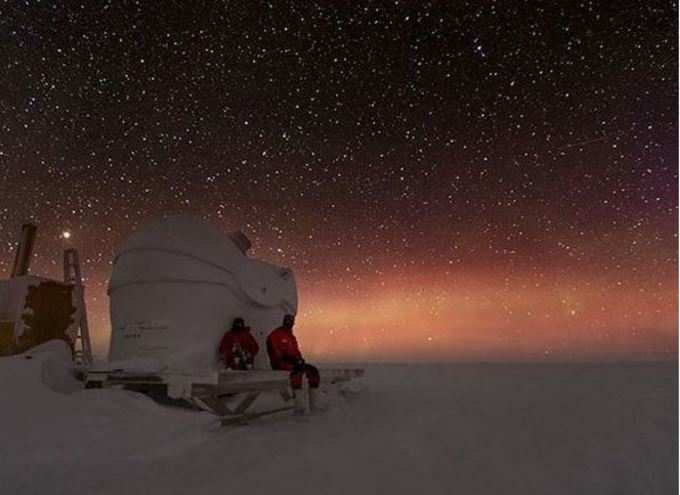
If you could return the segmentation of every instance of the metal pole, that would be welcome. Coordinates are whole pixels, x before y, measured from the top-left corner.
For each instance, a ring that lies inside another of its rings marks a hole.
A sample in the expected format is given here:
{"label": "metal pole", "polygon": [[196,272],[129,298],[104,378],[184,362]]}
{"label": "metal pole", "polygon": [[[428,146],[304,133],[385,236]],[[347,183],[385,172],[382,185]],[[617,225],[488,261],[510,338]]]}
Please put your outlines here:
{"label": "metal pole", "polygon": [[32,253],[36,235],[37,228],[35,224],[28,223],[22,225],[20,241],[16,251],[14,263],[11,273],[11,278],[28,275]]}
{"label": "metal pole", "polygon": [[76,335],[76,342],[79,338],[81,342],[83,364],[89,365],[93,362],[85,299],[85,289],[82,280],[78,251],[72,248],[64,251],[64,281],[73,286],[74,295],[74,299],[80,310],[80,318],[78,323],[79,331],[79,335]]}

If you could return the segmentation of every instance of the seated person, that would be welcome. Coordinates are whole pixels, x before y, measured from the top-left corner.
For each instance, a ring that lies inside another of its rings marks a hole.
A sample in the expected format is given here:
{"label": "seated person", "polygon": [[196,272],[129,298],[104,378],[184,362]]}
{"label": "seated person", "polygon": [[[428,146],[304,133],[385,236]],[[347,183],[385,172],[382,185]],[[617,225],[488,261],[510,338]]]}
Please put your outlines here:
{"label": "seated person", "polygon": [[295,410],[296,414],[304,414],[305,407],[300,391],[302,387],[302,376],[306,376],[309,386],[309,404],[311,412],[319,409],[317,402],[317,395],[320,382],[319,372],[317,368],[305,362],[299,349],[296,337],[292,334],[295,321],[295,316],[288,314],[284,316],[282,326],[272,331],[267,340],[267,350],[272,368],[276,370],[285,370],[290,372],[290,383],[296,398]]}
{"label": "seated person", "polygon": [[232,325],[231,329],[224,334],[219,347],[220,357],[227,369],[242,370],[252,369],[255,355],[259,352],[259,347],[255,339],[250,332],[250,328],[246,326],[243,318],[235,318]]}

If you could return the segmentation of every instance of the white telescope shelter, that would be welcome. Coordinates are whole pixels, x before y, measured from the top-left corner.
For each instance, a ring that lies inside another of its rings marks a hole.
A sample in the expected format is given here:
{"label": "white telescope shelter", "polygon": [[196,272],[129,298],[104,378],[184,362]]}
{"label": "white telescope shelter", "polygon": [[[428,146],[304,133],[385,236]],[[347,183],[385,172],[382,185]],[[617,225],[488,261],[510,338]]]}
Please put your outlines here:
{"label": "white telescope shelter", "polygon": [[146,225],[131,235],[117,252],[109,285],[111,321],[112,327],[109,360],[116,361],[151,359],[169,370],[186,371],[215,368],[217,363],[217,350],[221,337],[236,317],[243,317],[261,347],[255,362],[255,369],[269,369],[265,340],[270,331],[280,325],[284,314],[297,312],[297,288],[292,270],[247,257],[250,241],[240,232],[224,234],[200,218],[189,216],[171,216]]}

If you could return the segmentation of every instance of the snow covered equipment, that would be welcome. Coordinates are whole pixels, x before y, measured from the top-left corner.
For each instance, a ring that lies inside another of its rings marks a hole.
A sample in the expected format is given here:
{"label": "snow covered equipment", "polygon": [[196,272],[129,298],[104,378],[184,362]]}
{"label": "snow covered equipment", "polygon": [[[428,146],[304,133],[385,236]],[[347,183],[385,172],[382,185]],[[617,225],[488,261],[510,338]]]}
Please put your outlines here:
{"label": "snow covered equipment", "polygon": [[64,340],[74,353],[74,357],[79,364],[89,364],[92,360],[91,350],[84,299],[84,288],[81,277],[77,250],[69,249],[64,252],[64,281],[59,281],[29,274],[33,247],[35,242],[37,227],[32,224],[23,224],[10,279],[0,281],[0,356],[19,354],[33,347],[54,339]]}

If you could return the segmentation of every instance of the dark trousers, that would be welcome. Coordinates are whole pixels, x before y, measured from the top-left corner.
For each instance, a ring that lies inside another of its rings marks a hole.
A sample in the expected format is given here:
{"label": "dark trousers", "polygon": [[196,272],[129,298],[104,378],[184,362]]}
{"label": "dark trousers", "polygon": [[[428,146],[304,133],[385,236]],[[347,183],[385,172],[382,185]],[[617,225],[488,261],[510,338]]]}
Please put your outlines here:
{"label": "dark trousers", "polygon": [[303,374],[307,377],[308,383],[310,388],[318,388],[320,383],[320,377],[318,369],[314,366],[306,363],[301,368],[292,370],[290,376],[291,387],[294,389],[301,389],[302,385],[302,380]]}

